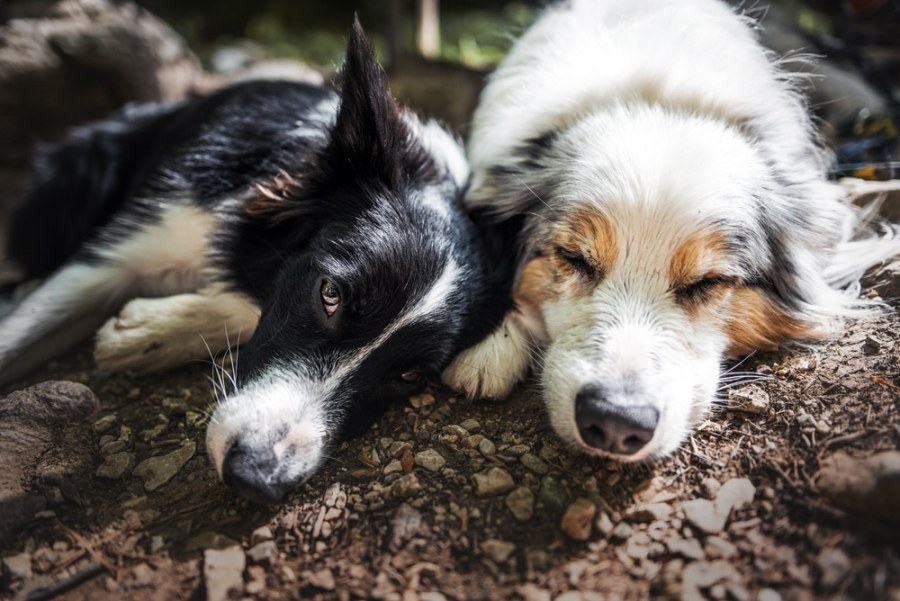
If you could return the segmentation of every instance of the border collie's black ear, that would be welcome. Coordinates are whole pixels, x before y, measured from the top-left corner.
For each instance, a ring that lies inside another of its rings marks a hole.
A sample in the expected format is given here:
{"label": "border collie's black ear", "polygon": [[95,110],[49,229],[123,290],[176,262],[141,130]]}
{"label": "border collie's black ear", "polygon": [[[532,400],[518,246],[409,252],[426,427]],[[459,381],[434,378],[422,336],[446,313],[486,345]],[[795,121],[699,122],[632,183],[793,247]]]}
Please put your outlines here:
{"label": "border collie's black ear", "polygon": [[400,163],[409,139],[410,132],[401,117],[398,107],[389,90],[386,74],[376,59],[373,48],[359,22],[355,16],[348,43],[346,57],[342,73],[343,77],[340,108],[327,153],[333,166],[341,173],[377,175],[388,186],[393,187],[401,176],[402,170]]}

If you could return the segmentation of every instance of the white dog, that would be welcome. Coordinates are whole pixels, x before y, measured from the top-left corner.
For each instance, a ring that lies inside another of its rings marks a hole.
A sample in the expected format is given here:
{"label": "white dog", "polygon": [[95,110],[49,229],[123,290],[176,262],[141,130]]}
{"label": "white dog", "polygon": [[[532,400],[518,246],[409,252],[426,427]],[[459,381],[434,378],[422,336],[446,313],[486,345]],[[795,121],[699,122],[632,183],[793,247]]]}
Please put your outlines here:
{"label": "white dog", "polygon": [[475,179],[468,197],[469,207],[494,210],[499,220],[521,220],[516,301],[518,308],[491,337],[462,354],[444,373],[445,382],[474,396],[502,397],[525,375],[534,354],[552,426],[565,441],[587,452],[634,461],[666,455],[676,449],[716,396],[722,360],[787,343],[819,340],[837,333],[842,318],[870,308],[856,297],[854,285],[866,268],[900,251],[896,227],[885,226],[882,234],[866,233],[862,218],[842,201],[840,188],[825,179],[829,156],[819,144],[803,102],[777,64],[755,38],[754,23],[717,0],[572,0],[549,9],[515,46],[488,83],[476,112],[469,151]]}

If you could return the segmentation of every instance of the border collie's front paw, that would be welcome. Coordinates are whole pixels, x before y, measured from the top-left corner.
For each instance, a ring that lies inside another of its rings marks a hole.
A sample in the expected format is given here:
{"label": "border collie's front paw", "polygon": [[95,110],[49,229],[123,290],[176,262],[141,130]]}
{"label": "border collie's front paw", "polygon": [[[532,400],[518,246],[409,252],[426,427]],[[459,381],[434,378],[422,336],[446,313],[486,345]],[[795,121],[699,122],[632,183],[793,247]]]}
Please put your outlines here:
{"label": "border collie's front paw", "polygon": [[514,317],[507,316],[503,323],[490,335],[479,343],[463,351],[455,359],[442,373],[442,379],[445,384],[471,398],[501,399],[506,397],[520,380],[526,375],[530,362],[531,344]]}
{"label": "border collie's front paw", "polygon": [[174,348],[185,341],[173,338],[171,330],[172,310],[177,308],[165,299],[136,299],[126,304],[117,316],[110,319],[97,331],[94,354],[96,365],[103,371],[116,372],[124,371],[145,372],[155,371],[176,365],[183,362],[183,349]]}

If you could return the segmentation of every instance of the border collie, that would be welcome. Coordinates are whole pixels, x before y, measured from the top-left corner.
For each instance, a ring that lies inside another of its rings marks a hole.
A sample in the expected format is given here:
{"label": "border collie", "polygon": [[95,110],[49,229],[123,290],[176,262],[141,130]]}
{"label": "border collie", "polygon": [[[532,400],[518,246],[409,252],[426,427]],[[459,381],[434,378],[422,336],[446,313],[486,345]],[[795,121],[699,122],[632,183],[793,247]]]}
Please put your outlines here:
{"label": "border collie", "polygon": [[256,81],[240,84],[177,105],[136,107],[113,119],[76,130],[67,140],[39,154],[32,190],[15,213],[10,231],[9,256],[32,278],[47,278],[0,323],[0,381],[7,383],[99,329],[94,357],[102,370],[152,371],[205,358],[253,335],[241,349],[233,381],[213,412],[207,434],[208,452],[221,478],[239,494],[256,501],[274,502],[320,466],[338,442],[371,424],[391,401],[412,394],[447,365],[455,354],[492,330],[509,306],[499,269],[489,269],[481,235],[463,209],[462,190],[470,174],[458,142],[435,122],[424,122],[395,104],[369,43],[357,21],[350,35],[340,96],[324,88],[284,81]]}
{"label": "border collie", "polygon": [[820,145],[802,100],[787,75],[755,39],[753,22],[716,0],[572,0],[550,8],[516,44],[482,93],[468,149],[474,180],[466,199],[469,207],[493,210],[498,220],[522,218],[515,292],[517,306],[493,335],[459,356],[444,374],[445,382],[474,396],[502,397],[525,375],[535,349],[544,399],[553,427],[565,442],[586,452],[633,462],[673,453],[716,398],[723,360],[790,343],[811,343],[837,334],[842,318],[872,311],[874,303],[857,300],[858,280],[867,267],[900,252],[900,240],[895,226],[874,225],[844,202],[839,187],[825,178],[830,155]]}

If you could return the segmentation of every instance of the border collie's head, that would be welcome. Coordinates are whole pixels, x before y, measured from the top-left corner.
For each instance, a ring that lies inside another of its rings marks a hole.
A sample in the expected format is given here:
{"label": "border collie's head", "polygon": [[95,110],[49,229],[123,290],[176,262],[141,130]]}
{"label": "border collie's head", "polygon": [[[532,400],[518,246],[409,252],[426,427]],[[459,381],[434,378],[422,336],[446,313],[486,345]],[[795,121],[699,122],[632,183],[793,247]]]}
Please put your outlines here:
{"label": "border collie's head", "polygon": [[[273,502],[320,467],[337,443],[370,425],[390,402],[420,390],[428,378],[439,373],[471,336],[485,289],[483,258],[473,225],[463,210],[460,196],[469,174],[459,143],[434,122],[424,123],[397,106],[387,87],[386,78],[357,22],[349,40],[339,110],[322,132],[321,147],[314,160],[297,174],[284,174],[244,205],[253,216],[247,233],[271,242],[272,252],[279,257],[260,297],[263,308],[258,330],[239,355],[238,389],[219,404],[208,427],[208,449],[221,478],[238,492],[251,499]],[[255,258],[241,257],[252,266]],[[260,270],[269,268],[261,257]]]}
{"label": "border collie's head", "polygon": [[476,199],[489,199],[507,215],[528,213],[517,296],[539,307],[546,330],[541,382],[551,423],[563,440],[586,452],[635,462],[673,453],[717,397],[723,358],[744,356],[756,349],[773,349],[783,342],[816,340],[830,333],[839,316],[851,313],[855,300],[838,290],[898,242],[847,242],[856,219],[833,184],[795,172],[779,172],[755,139],[740,127],[694,114],[636,102],[624,103],[582,117],[529,143],[508,163],[485,174]]}

